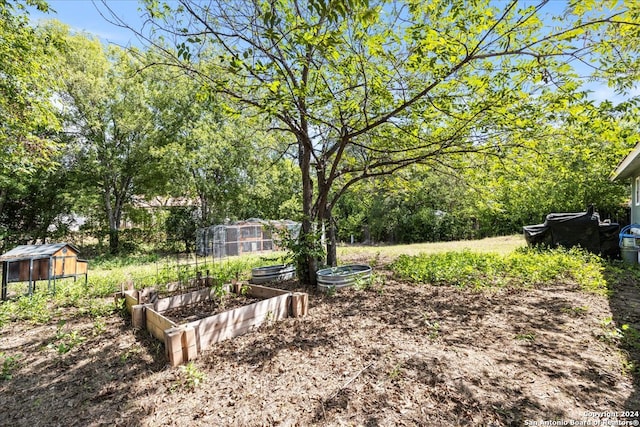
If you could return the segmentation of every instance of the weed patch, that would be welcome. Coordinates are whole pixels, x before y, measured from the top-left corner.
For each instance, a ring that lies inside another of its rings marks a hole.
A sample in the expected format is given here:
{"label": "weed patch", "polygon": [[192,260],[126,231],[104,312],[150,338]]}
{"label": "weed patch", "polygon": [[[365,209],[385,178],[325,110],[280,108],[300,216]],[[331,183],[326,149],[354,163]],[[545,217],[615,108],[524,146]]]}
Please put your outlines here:
{"label": "weed patch", "polygon": [[58,326],[54,341],[50,343],[47,347],[53,349],[57,351],[60,356],[67,353],[80,344],[84,342],[87,339],[81,335],[77,330],[67,331],[65,329],[65,321],[58,322]]}
{"label": "weed patch", "polygon": [[525,287],[551,285],[564,282],[575,282],[585,291],[603,294],[608,293],[608,285],[604,274],[606,262],[597,256],[579,249],[564,249],[544,250],[528,248],[520,248],[507,255],[501,255],[493,253],[480,253],[468,251],[425,254],[413,256],[401,255],[391,266],[392,271],[402,279],[418,283],[476,288],[478,289],[508,286]]}
{"label": "weed patch", "polygon": [[0,359],[2,362],[0,373],[0,380],[4,381],[12,379],[13,372],[19,368],[20,364],[19,362],[20,356],[9,356],[2,352],[0,352]]}

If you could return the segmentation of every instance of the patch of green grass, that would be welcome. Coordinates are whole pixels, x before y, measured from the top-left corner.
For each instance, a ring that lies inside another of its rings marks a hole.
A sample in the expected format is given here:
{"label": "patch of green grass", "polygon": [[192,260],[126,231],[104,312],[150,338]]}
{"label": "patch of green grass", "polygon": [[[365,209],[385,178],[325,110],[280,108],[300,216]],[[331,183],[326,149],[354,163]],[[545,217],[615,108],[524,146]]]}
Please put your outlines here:
{"label": "patch of green grass", "polygon": [[81,335],[77,330],[65,331],[65,321],[59,322],[57,331],[53,342],[49,343],[47,347],[51,349],[55,349],[60,356],[67,353],[80,344],[84,342],[87,339]]}
{"label": "patch of green grass", "polygon": [[391,380],[394,381],[399,380],[402,376],[402,364],[397,364],[390,370],[388,374]]}
{"label": "patch of green grass", "polygon": [[[143,257],[103,258],[97,262],[91,261],[87,282],[82,278],[77,280],[69,279],[58,280],[55,284],[55,292],[50,292],[46,284],[39,283],[37,291],[31,296],[23,296],[0,303],[0,329],[9,322],[24,321],[36,324],[44,324],[62,319],[71,312],[75,316],[86,316],[96,319],[103,318],[119,311],[110,295],[119,291],[122,283],[131,280],[137,289],[148,287],[160,287],[168,282],[179,281],[185,282],[196,277],[197,270],[204,274],[208,269],[216,284],[221,285],[235,279],[249,279],[253,267],[265,265],[265,261],[258,256],[236,257],[213,263],[209,260],[207,264],[192,265],[180,264],[173,259],[161,259],[154,257]],[[70,311],[69,308],[77,308],[76,311]],[[144,264],[134,264],[143,260]]]}
{"label": "patch of green grass", "polygon": [[523,234],[508,236],[494,237],[477,240],[420,243],[397,245],[361,246],[354,246],[338,247],[338,255],[366,255],[371,256],[373,262],[376,262],[381,256],[395,258],[401,255],[409,255],[430,254],[454,251],[468,250],[472,252],[506,254],[510,253],[516,249],[526,245]]}
{"label": "patch of green grass", "polygon": [[425,326],[427,327],[428,331],[428,335],[429,339],[434,340],[435,340],[439,337],[440,331],[440,325],[438,321],[430,321],[426,319],[425,320]]}
{"label": "patch of green grass", "polygon": [[5,301],[0,304],[0,328],[9,322],[18,321],[25,321],[34,324],[46,324],[51,320],[53,313],[48,294],[44,291],[39,290],[31,296],[23,296],[13,300]]}
{"label": "patch of green grass", "polygon": [[563,249],[545,250],[526,248],[520,248],[508,254],[487,253],[473,252],[468,250],[430,254],[422,254],[413,256],[401,255],[391,265],[391,269],[399,278],[416,283],[426,283],[434,285],[446,285],[480,289],[508,286],[524,287],[552,285],[562,282],[577,283],[583,290],[601,294],[608,293],[608,285],[604,273],[606,262],[597,256],[579,249]]}
{"label": "patch of green grass", "polygon": [[520,333],[515,336],[515,339],[519,341],[531,342],[535,341],[536,336],[535,333]]}
{"label": "patch of green grass", "polygon": [[12,379],[14,372],[18,369],[20,365],[19,360],[21,355],[11,356],[7,356],[4,352],[0,352],[0,359],[2,362],[0,373],[0,380],[5,381]]}
{"label": "patch of green grass", "polygon": [[189,362],[185,365],[182,365],[179,367],[180,371],[180,377],[179,381],[181,388],[192,391],[204,383],[207,377],[205,373],[197,368],[193,362]]}
{"label": "patch of green grass", "polygon": [[622,336],[622,341],[627,347],[631,347],[637,350],[640,350],[640,331],[637,329],[627,324],[623,324],[620,329]]}
{"label": "patch of green grass", "polygon": [[589,312],[589,307],[587,306],[581,306],[577,307],[565,307],[561,308],[561,312],[573,317],[579,317],[584,315]]}

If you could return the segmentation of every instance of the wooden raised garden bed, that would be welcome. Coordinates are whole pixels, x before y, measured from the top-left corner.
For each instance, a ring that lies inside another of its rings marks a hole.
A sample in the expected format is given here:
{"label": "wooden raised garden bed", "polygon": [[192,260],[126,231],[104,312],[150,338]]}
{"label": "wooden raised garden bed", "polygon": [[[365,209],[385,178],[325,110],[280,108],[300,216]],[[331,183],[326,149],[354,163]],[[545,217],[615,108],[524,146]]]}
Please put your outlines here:
{"label": "wooden raised garden bed", "polygon": [[194,359],[204,350],[217,342],[243,334],[267,321],[275,321],[290,317],[298,317],[306,315],[308,308],[308,295],[304,293],[292,292],[256,285],[225,284],[225,290],[233,295],[247,297],[259,301],[213,315],[186,322],[172,320],[173,316],[165,316],[166,313],[198,304],[205,305],[217,300],[213,289],[207,288],[165,298],[160,298],[147,303],[149,291],[145,290],[141,291],[132,290],[122,291],[117,297],[124,297],[127,310],[132,314],[132,326],[146,329],[157,339],[165,343],[165,353],[170,364],[174,367]]}

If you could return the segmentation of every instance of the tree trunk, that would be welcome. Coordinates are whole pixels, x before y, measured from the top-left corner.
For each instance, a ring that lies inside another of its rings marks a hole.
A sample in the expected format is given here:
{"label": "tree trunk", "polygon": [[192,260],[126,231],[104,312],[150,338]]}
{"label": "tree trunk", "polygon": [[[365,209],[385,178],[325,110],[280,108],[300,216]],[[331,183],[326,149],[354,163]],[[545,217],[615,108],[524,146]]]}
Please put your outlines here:
{"label": "tree trunk", "polygon": [[298,276],[301,283],[305,285],[316,286],[316,272],[318,263],[314,253],[314,249],[315,243],[312,237],[315,233],[313,227],[314,220],[313,203],[313,183],[311,175],[311,146],[310,142],[305,140],[303,135],[298,135],[299,165],[302,175],[303,218],[299,238],[299,252],[296,256]]}
{"label": "tree trunk", "polygon": [[0,213],[1,215],[6,201],[8,192],[6,188],[0,188]]}
{"label": "tree trunk", "polygon": [[119,230],[115,228],[110,227],[109,234],[109,246],[110,254],[115,255],[117,255],[119,251]]}
{"label": "tree trunk", "polygon": [[337,267],[337,246],[336,225],[335,221],[330,213],[327,219],[327,237],[326,244],[327,260],[327,264],[332,267]]}
{"label": "tree trunk", "polygon": [[105,188],[103,194],[106,214],[109,225],[109,251],[112,255],[116,255],[119,251],[119,229],[120,223],[117,202],[115,207],[113,206],[111,198],[112,192],[110,188]]}

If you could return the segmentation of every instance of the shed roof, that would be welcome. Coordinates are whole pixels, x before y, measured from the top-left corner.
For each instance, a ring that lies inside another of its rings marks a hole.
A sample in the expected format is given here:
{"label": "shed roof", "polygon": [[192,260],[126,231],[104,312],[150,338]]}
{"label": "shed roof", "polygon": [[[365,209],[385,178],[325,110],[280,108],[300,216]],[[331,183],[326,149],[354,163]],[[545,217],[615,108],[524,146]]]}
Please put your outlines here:
{"label": "shed roof", "polygon": [[71,244],[63,242],[61,243],[57,243],[37,245],[20,245],[0,256],[0,260],[10,260],[22,259],[41,258],[53,255],[61,249],[65,247],[71,248],[75,253],[79,252],[78,248]]}
{"label": "shed roof", "polygon": [[619,164],[615,170],[612,174],[610,178],[611,181],[620,180],[632,177],[636,173],[640,170],[640,142],[634,148]]}

